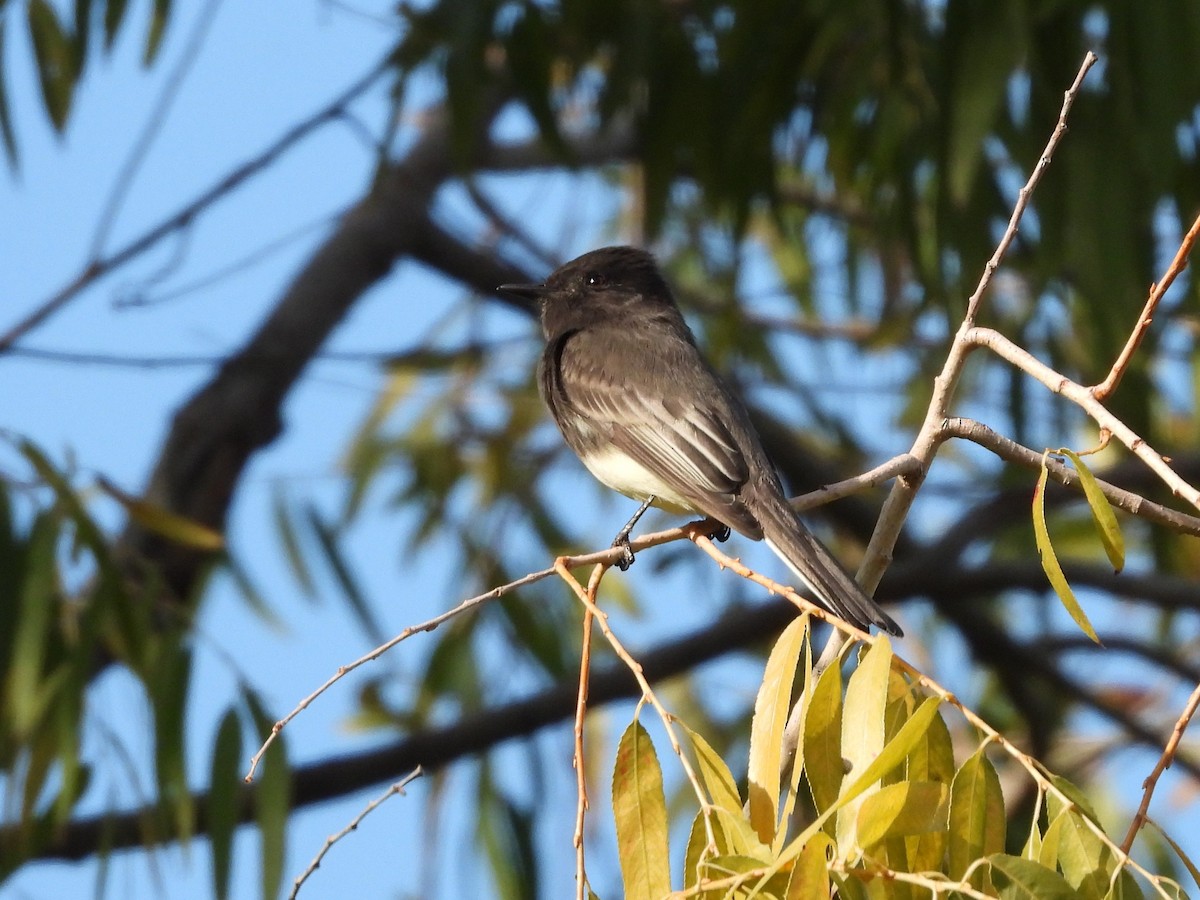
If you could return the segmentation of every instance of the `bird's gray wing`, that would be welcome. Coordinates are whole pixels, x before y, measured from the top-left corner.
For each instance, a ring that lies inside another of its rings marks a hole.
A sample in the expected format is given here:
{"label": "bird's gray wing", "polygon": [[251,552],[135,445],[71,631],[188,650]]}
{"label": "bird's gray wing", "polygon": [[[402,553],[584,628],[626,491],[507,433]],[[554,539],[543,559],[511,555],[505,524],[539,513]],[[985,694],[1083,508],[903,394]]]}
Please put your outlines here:
{"label": "bird's gray wing", "polygon": [[[628,335],[622,336],[620,358],[626,371],[616,371],[610,361],[619,355],[606,353],[603,341],[584,332],[562,346],[556,375],[561,393],[575,414],[582,417],[594,431],[688,500],[693,507],[756,540],[762,537],[761,527],[738,497],[750,476],[749,461],[719,410],[730,401],[737,404],[692,347],[665,361],[651,341],[628,341]],[[687,384],[691,403],[677,400],[679,384]]]}

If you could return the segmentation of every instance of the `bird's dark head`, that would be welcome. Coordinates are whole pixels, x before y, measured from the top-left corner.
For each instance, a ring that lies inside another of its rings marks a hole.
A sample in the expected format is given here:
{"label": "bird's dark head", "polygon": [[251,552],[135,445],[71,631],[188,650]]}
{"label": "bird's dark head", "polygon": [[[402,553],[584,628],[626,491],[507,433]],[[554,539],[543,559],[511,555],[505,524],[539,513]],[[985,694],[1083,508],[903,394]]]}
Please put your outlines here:
{"label": "bird's dark head", "polygon": [[541,284],[505,284],[496,289],[503,294],[539,303],[543,327],[548,336],[569,328],[615,316],[624,316],[638,311],[655,313],[670,310],[673,315],[678,315],[671,292],[652,255],[642,250],[626,246],[613,246],[590,251],[566,263],[552,273]]}

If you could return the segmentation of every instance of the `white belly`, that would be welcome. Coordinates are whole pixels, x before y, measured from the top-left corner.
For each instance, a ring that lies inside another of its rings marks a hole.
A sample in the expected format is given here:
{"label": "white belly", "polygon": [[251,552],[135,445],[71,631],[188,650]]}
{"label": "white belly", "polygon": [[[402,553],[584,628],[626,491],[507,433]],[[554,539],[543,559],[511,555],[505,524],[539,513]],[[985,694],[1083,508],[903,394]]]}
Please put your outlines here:
{"label": "white belly", "polygon": [[595,449],[582,459],[589,471],[605,485],[635,500],[643,501],[651,496],[656,498],[654,505],[672,511],[699,512],[693,504],[656,475],[622,452],[612,447]]}

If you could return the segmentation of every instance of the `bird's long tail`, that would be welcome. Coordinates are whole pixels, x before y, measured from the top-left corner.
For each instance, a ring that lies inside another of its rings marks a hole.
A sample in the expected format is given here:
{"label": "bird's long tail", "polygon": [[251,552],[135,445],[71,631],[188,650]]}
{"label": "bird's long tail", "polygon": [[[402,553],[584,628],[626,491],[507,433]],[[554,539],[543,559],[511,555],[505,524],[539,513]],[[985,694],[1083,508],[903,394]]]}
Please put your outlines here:
{"label": "bird's long tail", "polygon": [[895,621],[872,600],[818,540],[813,536],[791,508],[781,499],[770,498],[763,501],[755,511],[760,520],[766,542],[771,549],[815,595],[815,603],[865,631],[872,623],[893,636],[902,636],[902,631]]}

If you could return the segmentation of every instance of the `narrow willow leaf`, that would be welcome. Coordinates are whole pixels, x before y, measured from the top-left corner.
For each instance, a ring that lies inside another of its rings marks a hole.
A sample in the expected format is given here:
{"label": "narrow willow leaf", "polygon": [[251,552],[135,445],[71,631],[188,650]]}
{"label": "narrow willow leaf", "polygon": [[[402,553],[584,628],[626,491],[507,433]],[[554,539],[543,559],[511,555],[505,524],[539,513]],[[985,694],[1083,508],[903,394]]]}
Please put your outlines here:
{"label": "narrow willow leaf", "polygon": [[1076,893],[1061,875],[1037,863],[1022,858],[1000,853],[988,857],[994,880],[1000,889],[999,895],[1002,900],[1075,900]]}
{"label": "narrow willow leaf", "polygon": [[1083,632],[1096,643],[1100,643],[1092,625],[1074,595],[1067,581],[1054,551],[1049,535],[1046,521],[1044,496],[1048,477],[1048,470],[1046,466],[1048,452],[1043,457],[1043,465],[1035,488],[1033,500],[1033,521],[1035,541],[1043,569],[1052,587],[1065,608]]}
{"label": "narrow willow leaf", "polygon": [[7,21],[0,17],[0,136],[3,140],[7,157],[11,168],[16,169],[19,159],[15,135],[12,125],[11,116],[8,100],[8,89],[5,77],[7,70],[7,64],[5,60],[5,49],[7,42],[5,27]]}
{"label": "narrow willow leaf", "polygon": [[148,65],[154,61],[161,45],[171,8],[172,0],[154,0],[153,10],[147,35],[143,58],[143,64]]}
{"label": "narrow willow leaf", "polygon": [[149,687],[153,703],[156,775],[161,799],[173,815],[177,836],[187,843],[194,830],[194,804],[187,781],[186,740],[185,722],[193,658],[191,653],[181,648],[161,654],[159,663],[151,674]]}
{"label": "narrow willow leaf", "polygon": [[[981,748],[961,765],[952,782],[949,817],[949,877],[960,880],[970,865],[979,858],[1004,851],[1006,825],[1004,801],[997,773],[985,754],[985,748]],[[978,877],[983,874],[978,871],[972,880],[978,888]]]}
{"label": "narrow willow leaf", "polygon": [[70,38],[62,26],[52,6],[45,0],[29,0],[27,8],[28,27],[36,61],[44,105],[51,121],[57,131],[62,132],[69,114],[77,72]]}
{"label": "narrow willow leaf", "polygon": [[1061,448],[1056,452],[1070,459],[1077,472],[1099,536],[1107,556],[1115,571],[1119,573],[1123,569],[1125,560],[1124,540],[1112,506],[1104,495],[1094,475],[1089,468],[1076,453],[1066,448]]}
{"label": "narrow willow leaf", "polygon": [[123,506],[133,521],[146,530],[159,535],[179,544],[201,550],[214,551],[222,549],[225,544],[224,536],[220,532],[192,519],[178,514],[166,508],[131,495],[122,490],[102,475],[97,480],[98,487]]}
{"label": "narrow willow leaf", "polygon": [[905,781],[886,786],[866,798],[859,809],[857,828],[858,840],[865,849],[889,838],[946,830],[949,789],[946,784],[934,782],[909,782]]}
{"label": "narrow willow leaf", "polygon": [[788,882],[785,900],[826,900],[830,897],[828,860],[830,852],[834,848],[832,840],[823,833],[816,833],[804,846],[796,860]]}
{"label": "narrow willow leaf", "polygon": [[242,748],[240,721],[235,711],[229,710],[223,717],[217,733],[211,765],[207,822],[207,831],[213,862],[212,868],[214,895],[220,900],[228,898],[233,858],[233,837],[238,822],[242,782],[240,771]]}
{"label": "narrow willow leaf", "polygon": [[[858,780],[865,768],[878,758],[886,742],[886,709],[892,657],[890,643],[886,637],[881,637],[861,658],[847,685],[842,730],[842,755],[848,767],[847,779]],[[853,799],[843,799],[843,808],[838,812],[836,826],[837,843],[845,855],[859,845],[855,830],[861,798],[857,796]],[[861,793],[869,793],[879,787],[873,782],[863,786]]]}
{"label": "narrow willow leaf", "polygon": [[1188,871],[1198,889],[1200,889],[1200,869],[1162,827],[1147,817],[1146,822],[1158,832],[1172,849]]}
{"label": "narrow willow leaf", "polygon": [[748,769],[748,797],[750,820],[760,839],[767,844],[772,843],[775,837],[780,795],[780,776],[783,734],[790,708],[795,674],[803,647],[808,622],[806,617],[798,617],[787,626],[772,649],[765,668],[763,680],[756,699],[751,733]]}
{"label": "narrow willow leaf", "polygon": [[842,707],[842,679],[839,667],[835,664],[829,666],[817,680],[803,726],[804,767],[806,776],[818,814],[828,810],[836,802],[844,776],[844,767],[841,751]]}
{"label": "narrow willow leaf", "polygon": [[661,900],[670,890],[667,815],[661,770],[650,736],[635,718],[620,739],[613,776],[613,801],[619,857],[626,900]]}
{"label": "narrow willow leaf", "polygon": [[733,775],[721,757],[704,738],[681,722],[677,722],[683,729],[690,741],[697,761],[697,772],[710,800],[715,806],[740,816],[742,812],[742,802]]}
{"label": "narrow willow leaf", "polygon": [[877,756],[855,780],[847,779],[849,787],[845,788],[838,802],[844,804],[858,796],[871,785],[902,764],[910,752],[928,732],[934,720],[938,718],[938,711],[941,701],[937,696],[926,699]]}
{"label": "narrow willow leaf", "polygon": [[272,514],[277,532],[287,561],[294,577],[300,586],[305,597],[311,599],[316,598],[316,587],[293,520],[293,514],[283,491],[276,491],[272,498]]}
{"label": "narrow willow leaf", "polygon": [[1094,823],[1099,824],[1099,820],[1088,798],[1079,787],[1060,775],[1052,775],[1050,779],[1051,784],[1063,795],[1068,799],[1069,804],[1065,804],[1055,793],[1048,793],[1047,798],[1047,810],[1050,820],[1057,818],[1068,805],[1074,805],[1078,812],[1090,819]]}
{"label": "narrow willow leaf", "polygon": [[311,505],[306,509],[307,517],[328,564],[366,636],[377,644],[385,643],[386,637],[351,568],[347,563],[340,546],[337,528],[326,521],[318,509]]}
{"label": "narrow willow leaf", "polygon": [[283,877],[283,868],[286,852],[286,834],[291,802],[291,776],[283,743],[278,738],[271,746],[264,757],[261,776],[257,781],[255,811],[261,838],[261,864],[263,897],[278,897]]}

